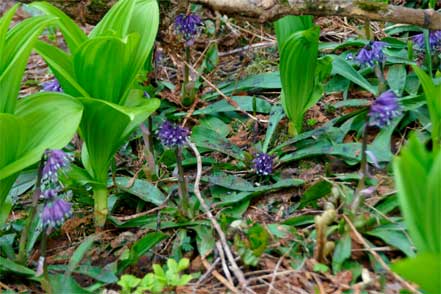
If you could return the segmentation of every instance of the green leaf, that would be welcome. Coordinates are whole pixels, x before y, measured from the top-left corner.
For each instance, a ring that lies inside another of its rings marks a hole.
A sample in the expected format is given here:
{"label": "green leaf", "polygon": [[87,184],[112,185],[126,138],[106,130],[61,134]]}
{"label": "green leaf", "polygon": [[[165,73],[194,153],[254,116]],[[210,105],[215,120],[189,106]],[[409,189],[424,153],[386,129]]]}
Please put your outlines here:
{"label": "green leaf", "polygon": [[213,235],[213,231],[212,227],[201,225],[193,227],[193,229],[196,233],[196,240],[198,251],[201,257],[202,256],[207,256],[214,250],[215,246],[215,239]]}
{"label": "green leaf", "polygon": [[271,108],[270,117],[264,142],[262,148],[263,153],[267,153],[269,145],[279,123],[284,117],[285,115],[283,111],[283,109],[280,105],[276,104]]}
{"label": "green leaf", "polygon": [[41,157],[46,149],[58,149],[63,147],[70,141],[77,129],[82,115],[82,106],[79,102],[67,95],[55,93],[39,93],[20,100],[18,103],[15,115],[7,114],[0,114],[0,138],[9,144],[0,144],[0,224],[3,224],[7,218],[12,205],[12,200],[8,197],[8,193],[19,172],[29,166],[39,161]]}
{"label": "green leaf", "polygon": [[118,272],[120,273],[128,266],[138,262],[139,258],[145,254],[153,247],[161,241],[167,237],[167,235],[160,232],[153,232],[147,234],[142,238],[135,242],[130,249],[128,258],[120,260],[118,264]]}
{"label": "green leaf", "polygon": [[49,15],[57,17],[57,24],[59,27],[69,48],[71,53],[75,53],[78,48],[81,44],[87,40],[86,34],[81,30],[77,24],[62,11],[56,7],[46,2],[34,2],[28,5],[35,8],[40,10]]}
{"label": "green leaf", "polygon": [[[269,113],[271,109],[271,104],[264,99],[250,96],[232,96],[232,100],[237,103],[237,104],[241,110],[251,112],[255,111],[258,113]],[[235,107],[234,107],[224,99],[223,99],[216,102],[212,103],[206,107],[195,111],[192,115],[213,114],[223,112],[237,111]],[[255,98],[256,104],[255,110],[253,108],[253,101]],[[179,115],[183,116],[187,113],[183,113]]]}
{"label": "green leaf", "polygon": [[114,37],[99,37],[88,40],[83,44],[73,56],[73,69],[78,82],[87,92],[92,97],[105,100],[119,105],[125,94],[128,94],[128,90],[138,72],[131,69],[131,61],[135,52],[136,47],[139,41],[139,36],[131,35],[124,40]]}
{"label": "green leaf", "polygon": [[412,245],[409,240],[404,233],[403,229],[391,227],[387,225],[384,225],[367,232],[366,234],[377,237],[383,240],[387,244],[399,249],[403,252],[409,257],[415,256],[414,250],[412,249]]}
{"label": "green leaf", "polygon": [[394,172],[398,193],[398,197],[403,215],[409,232],[419,253],[434,253],[439,254],[441,251],[441,226],[440,222],[441,208],[441,174],[441,152],[435,154],[426,150],[424,144],[413,134],[401,152],[400,156],[395,159],[394,164]]}
{"label": "green leaf", "polygon": [[[77,129],[80,120],[82,115],[83,107],[76,99],[61,93],[48,93],[35,94],[20,100],[17,106],[15,118],[16,124],[15,129],[4,129],[0,127],[1,137],[11,143],[7,154],[5,149],[0,155],[0,179],[6,178],[39,161],[43,153],[47,149],[59,149],[65,146],[72,138]],[[0,124],[3,124],[5,115],[1,115],[2,118]],[[16,160],[11,161],[12,157]]]}
{"label": "green leaf", "polygon": [[145,180],[135,179],[134,182],[131,178],[125,177],[117,177],[115,180],[117,186],[121,190],[136,196],[144,201],[152,203],[159,206],[159,205],[163,204],[166,198],[159,188],[158,188],[149,182]]}
{"label": "green leaf", "polygon": [[35,46],[35,48],[37,51],[44,59],[56,77],[65,93],[71,95],[75,97],[88,97],[90,96],[87,92],[78,82],[75,76],[72,60],[72,56],[69,55],[62,50],[56,47],[41,41],[38,41]]}
{"label": "green leaf", "polygon": [[427,105],[429,109],[430,116],[432,124],[432,138],[435,151],[440,149],[441,141],[441,84],[435,85],[431,78],[424,71],[418,67],[414,66],[413,68],[419,79],[421,83],[426,97]]}
{"label": "green leaf", "polygon": [[85,166],[92,177],[99,182],[105,184],[107,181],[107,174],[109,166],[113,156],[135,128],[159,107],[160,103],[158,99],[153,99],[143,100],[139,106],[131,107],[125,107],[101,100],[89,98],[80,99],[84,106],[84,113],[83,118],[80,124],[80,134],[84,141],[82,152],[82,159]]}
{"label": "green leaf", "polygon": [[441,279],[438,278],[441,272],[441,254],[426,254],[419,254],[415,257],[401,260],[396,263],[392,265],[392,270],[396,272],[403,277],[416,283],[427,293],[438,293],[441,288]]}
{"label": "green leaf", "polygon": [[130,293],[132,292],[130,290],[136,287],[140,284],[141,281],[142,280],[134,276],[126,274],[127,275],[122,275],[121,279],[119,280],[117,284],[122,287],[122,290],[125,291],[129,291],[131,292],[127,292]]}
{"label": "green leaf", "polygon": [[190,264],[190,260],[187,258],[183,258],[179,260],[178,267],[178,271],[183,271],[187,269],[188,267],[189,269]]}
{"label": "green leaf", "polygon": [[24,276],[28,278],[30,278],[34,280],[39,280],[36,276],[36,272],[26,267],[16,263],[10,260],[0,257],[0,273],[2,272],[9,273],[13,273],[20,276]]}
{"label": "green leaf", "polygon": [[313,16],[293,16],[289,15],[291,16],[286,16],[274,22],[274,25],[279,49],[280,51],[284,44],[289,38],[293,33],[311,28],[313,25]]}
{"label": "green leaf", "polygon": [[287,116],[294,125],[297,133],[300,133],[303,121],[303,115],[313,95],[318,52],[318,42],[320,31],[319,27],[315,26],[307,30],[298,32],[292,35],[284,43],[280,53],[280,72],[283,91],[281,95],[281,101]]}
{"label": "green leaf", "polygon": [[83,294],[92,293],[84,289],[76,282],[74,278],[60,274],[49,275],[49,285],[48,285],[51,289],[51,293],[68,293]]}
{"label": "green leaf", "polygon": [[332,260],[332,266],[334,273],[340,272],[343,264],[351,255],[352,245],[352,241],[349,233],[345,233],[337,242],[334,252]]}
{"label": "green leaf", "polygon": [[407,72],[405,66],[401,64],[395,64],[390,66],[387,75],[386,79],[390,87],[397,95],[401,96],[404,90],[406,84]]}
{"label": "green leaf", "polygon": [[332,187],[333,186],[330,182],[323,180],[314,184],[305,191],[301,199],[299,206],[299,208],[303,208],[308,204],[317,200],[331,193]]}
{"label": "green leaf", "polygon": [[245,160],[245,153],[237,146],[231,143],[226,139],[222,137],[215,131],[204,127],[196,126],[192,130],[191,140],[199,147],[201,147],[220,152],[240,160]]}
{"label": "green leaf", "polygon": [[14,113],[17,101],[17,98],[24,71],[27,61],[35,42],[42,31],[46,26],[54,21],[54,19],[46,16],[41,16],[29,18],[22,21],[6,33],[5,30],[9,27],[9,23],[11,18],[11,14],[17,9],[16,5],[9,13],[5,15],[1,22],[0,29],[0,92],[2,96],[0,98],[0,113]]}
{"label": "green leaf", "polygon": [[85,255],[90,249],[95,241],[96,241],[97,237],[96,235],[92,235],[83,240],[82,242],[74,252],[71,257],[69,262],[68,267],[65,273],[65,277],[70,276],[79,264]]}
{"label": "green leaf", "polygon": [[338,56],[333,56],[334,60],[333,61],[333,65],[332,70],[333,74],[337,74],[342,76],[349,80],[368,91],[375,95],[377,91],[376,87],[372,86],[361,74],[357,71],[345,60],[342,57]]}

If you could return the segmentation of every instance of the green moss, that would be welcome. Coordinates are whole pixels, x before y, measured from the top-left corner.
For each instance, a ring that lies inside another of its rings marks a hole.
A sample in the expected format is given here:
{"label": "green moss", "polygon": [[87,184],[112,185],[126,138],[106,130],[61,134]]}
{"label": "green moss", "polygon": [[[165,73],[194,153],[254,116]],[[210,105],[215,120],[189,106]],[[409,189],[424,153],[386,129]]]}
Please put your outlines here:
{"label": "green moss", "polygon": [[376,12],[383,11],[387,10],[388,5],[386,2],[382,1],[377,1],[361,0],[357,0],[359,1],[354,1],[354,4],[360,8],[366,11],[372,12]]}

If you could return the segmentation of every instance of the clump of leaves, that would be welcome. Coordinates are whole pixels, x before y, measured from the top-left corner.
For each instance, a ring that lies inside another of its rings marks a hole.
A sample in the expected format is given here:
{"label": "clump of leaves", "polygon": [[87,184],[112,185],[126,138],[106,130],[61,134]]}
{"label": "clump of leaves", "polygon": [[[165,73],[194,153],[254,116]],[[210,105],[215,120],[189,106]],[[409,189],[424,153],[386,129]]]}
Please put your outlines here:
{"label": "clump of leaves", "polygon": [[266,229],[260,224],[256,224],[245,230],[245,236],[241,237],[238,233],[235,236],[234,242],[238,252],[242,259],[244,263],[248,265],[255,266],[258,264],[260,256],[261,256],[267,247],[269,242],[270,236]]}
{"label": "clump of leaves", "polygon": [[122,287],[121,294],[141,294],[147,291],[154,293],[163,293],[165,289],[171,291],[177,287],[186,285],[193,277],[188,274],[181,275],[180,273],[189,267],[189,259],[184,258],[177,262],[173,259],[167,259],[167,268],[164,268],[157,264],[153,264],[153,273],[149,273],[141,279],[131,275],[123,275],[117,284]]}

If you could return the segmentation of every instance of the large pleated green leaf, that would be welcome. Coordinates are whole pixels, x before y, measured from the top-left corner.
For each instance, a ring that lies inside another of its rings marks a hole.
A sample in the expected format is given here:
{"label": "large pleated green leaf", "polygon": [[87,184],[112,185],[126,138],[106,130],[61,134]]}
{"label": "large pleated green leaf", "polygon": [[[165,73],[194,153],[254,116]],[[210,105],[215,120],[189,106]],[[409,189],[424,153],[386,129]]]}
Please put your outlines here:
{"label": "large pleated green leaf", "polygon": [[53,17],[44,16],[32,17],[21,22],[15,26],[6,33],[6,28],[8,28],[10,23],[12,13],[17,9],[16,5],[12,10],[5,15],[0,24],[0,53],[0,113],[13,113],[15,108],[18,93],[20,88],[20,84],[29,55],[38,36],[46,26],[55,20]]}
{"label": "large pleated green leaf", "polygon": [[2,141],[9,144],[1,144],[4,149],[6,145],[13,149],[2,150],[0,156],[6,159],[0,161],[0,180],[10,176],[35,163],[40,159],[45,149],[51,149],[62,148],[70,141],[77,129],[82,115],[82,105],[75,99],[65,94],[48,92],[35,94],[19,101],[14,118],[19,122],[17,127],[8,129],[4,128],[1,135]]}
{"label": "large pleated green leaf", "polygon": [[435,154],[426,150],[424,144],[422,144],[415,135],[410,138],[407,144],[401,151],[401,155],[394,160],[394,173],[397,186],[400,204],[405,221],[410,234],[419,253],[441,253],[441,224],[440,220],[441,210],[441,153]]}
{"label": "large pleated green leaf", "polygon": [[59,23],[60,29],[65,37],[73,55],[68,54],[55,47],[39,41],[36,47],[37,51],[42,55],[56,76],[65,92],[71,95],[79,97],[91,97],[108,101],[119,104],[124,105],[138,73],[142,68],[153,46],[159,24],[159,9],[156,0],[123,0],[116,3],[90,34],[88,39],[85,39],[81,31],[66,15],[59,10],[46,3],[38,2],[33,5],[49,15],[59,17]]}
{"label": "large pleated green leaf", "polygon": [[309,29],[313,26],[313,16],[298,16],[288,15],[274,22],[274,24],[278,45],[280,52],[286,40],[288,40],[291,35],[296,32]]}
{"label": "large pleated green leaf", "polygon": [[0,225],[6,220],[12,206],[12,201],[8,197],[8,193],[19,172],[29,166],[39,161],[41,157],[46,149],[55,149],[64,147],[72,138],[78,127],[82,114],[82,105],[75,99],[64,94],[52,93],[40,93],[28,97],[19,101],[17,107],[15,114],[0,114],[0,137],[2,141],[0,147]]}
{"label": "large pleated green leaf", "polygon": [[72,56],[66,53],[60,49],[54,46],[48,44],[42,41],[38,41],[35,45],[35,48],[39,54],[43,57],[57,78],[64,92],[74,97],[88,97],[89,95],[78,82],[75,76],[73,67]]}
{"label": "large pleated green leaf", "polygon": [[297,32],[293,34],[287,39],[283,45],[280,56],[280,72],[283,91],[281,95],[282,104],[287,115],[290,120],[294,125],[296,132],[300,132],[302,125],[303,115],[313,95],[314,89],[318,49],[318,43],[320,28],[316,26],[306,30]]}
{"label": "large pleated green leaf", "polygon": [[160,103],[158,99],[143,100],[138,106],[126,107],[98,99],[85,98],[80,100],[84,105],[84,114],[80,126],[80,134],[84,141],[82,156],[83,163],[87,170],[94,179],[101,183],[106,183],[108,170],[111,161],[114,155],[135,128],[159,107]]}
{"label": "large pleated green leaf", "polygon": [[435,150],[441,150],[441,88],[441,84],[435,85],[431,77],[420,68],[416,66],[412,66],[419,79],[423,88],[427,103],[429,111],[432,124],[432,135],[433,145]]}
{"label": "large pleated green leaf", "polygon": [[[0,145],[0,169],[12,163],[19,157],[22,152],[22,149],[26,141],[27,133],[27,128],[25,122],[21,119],[11,114],[0,114],[0,137],[2,142]],[[18,174],[16,170],[7,177],[0,178],[0,208],[2,208],[0,214],[0,225],[3,224],[7,217],[12,206],[11,201],[7,199],[8,193]]]}
{"label": "large pleated green leaf", "polygon": [[138,35],[132,34],[124,40],[114,37],[97,37],[85,42],[73,57],[74,72],[78,82],[87,92],[92,97],[102,99],[119,105],[121,99],[132,84],[137,73],[131,69],[131,64],[139,39]]}
{"label": "large pleated green leaf", "polygon": [[75,53],[78,48],[81,44],[87,40],[87,36],[75,22],[62,11],[54,6],[46,2],[32,2],[30,6],[38,9],[49,15],[57,17],[57,23],[65,39],[69,49],[70,49],[71,53]]}

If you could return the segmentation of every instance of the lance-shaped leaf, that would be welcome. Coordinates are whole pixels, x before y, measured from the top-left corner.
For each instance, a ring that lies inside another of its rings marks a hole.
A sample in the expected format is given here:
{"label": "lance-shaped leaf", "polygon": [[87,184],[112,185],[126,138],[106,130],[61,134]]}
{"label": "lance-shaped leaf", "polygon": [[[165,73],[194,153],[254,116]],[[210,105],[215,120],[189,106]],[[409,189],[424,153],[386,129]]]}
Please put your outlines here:
{"label": "lance-shaped leaf", "polygon": [[294,33],[283,45],[280,58],[280,72],[283,91],[281,97],[283,107],[288,117],[293,124],[297,132],[300,132],[303,119],[303,115],[313,95],[315,80],[316,68],[318,51],[319,27],[315,26],[307,30]]}
{"label": "lance-shaped leaf", "polygon": [[397,185],[400,204],[409,233],[412,238],[419,253],[441,253],[441,152],[436,153],[427,151],[423,143],[422,144],[414,134],[402,150],[400,156],[394,160],[394,168],[395,180]]}
{"label": "lance-shaped leaf", "polygon": [[[63,147],[70,141],[77,129],[81,119],[83,108],[80,102],[66,94],[48,92],[35,94],[21,100],[19,100],[15,114],[0,114],[0,137],[2,141],[0,145],[0,206],[2,209],[0,220],[4,218],[9,213],[11,201],[7,198],[8,192],[11,186],[19,172],[29,166],[39,161],[42,155],[46,149],[58,149]],[[9,209],[4,209],[3,204],[5,204]]]}
{"label": "lance-shaped leaf", "polygon": [[83,163],[87,170],[94,179],[102,183],[106,183],[108,168],[114,155],[135,128],[159,107],[160,103],[158,99],[152,99],[144,100],[138,106],[128,107],[120,106],[103,100],[88,98],[84,98],[80,101],[84,104],[84,114],[80,126],[80,134],[84,141],[82,156]]}
{"label": "lance-shaped leaf", "polygon": [[432,125],[432,135],[433,145],[435,150],[441,150],[441,84],[436,85],[429,75],[424,72],[423,70],[418,67],[414,66],[413,68],[419,79],[422,85],[426,99]]}
{"label": "lance-shaped leaf", "polygon": [[13,113],[15,109],[17,97],[24,70],[30,53],[37,38],[47,25],[55,20],[53,17],[41,16],[29,18],[19,23],[10,30],[6,32],[9,27],[11,19],[17,8],[15,5],[12,9],[5,14],[0,23],[0,92],[2,96],[0,98],[0,113]]}
{"label": "lance-shaped leaf", "polygon": [[36,8],[51,16],[57,17],[57,24],[60,28],[66,41],[67,45],[71,52],[71,53],[75,53],[78,48],[81,44],[87,40],[87,36],[75,22],[62,11],[54,6],[46,2],[32,2],[29,6]]}
{"label": "lance-shaped leaf", "polygon": [[278,45],[280,52],[286,40],[288,40],[291,35],[296,32],[309,29],[313,26],[313,16],[300,16],[288,15],[274,22],[274,26],[277,38]]}
{"label": "lance-shaped leaf", "polygon": [[156,0],[123,0],[116,3],[90,34],[88,40],[78,31],[81,31],[64,13],[49,4],[37,2],[34,6],[48,14],[60,18],[59,25],[73,55],[66,53],[59,49],[40,41],[35,48],[41,54],[52,70],[66,93],[78,97],[92,97],[109,101],[122,105],[126,102],[129,93],[138,73],[142,68],[153,46],[159,24],[159,9]]}
{"label": "lance-shaped leaf", "polygon": [[84,88],[91,97],[105,100],[119,105],[121,99],[132,84],[137,72],[131,69],[131,61],[135,52],[136,47],[139,41],[139,36],[132,34],[124,40],[114,37],[97,37],[85,42],[73,57],[74,74],[77,78],[78,83]]}

